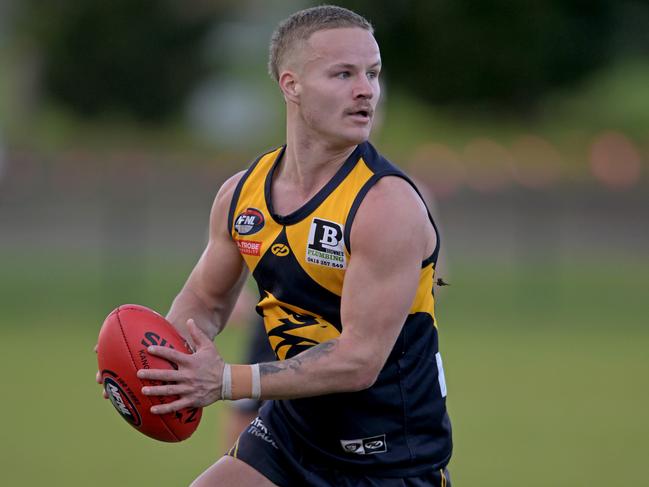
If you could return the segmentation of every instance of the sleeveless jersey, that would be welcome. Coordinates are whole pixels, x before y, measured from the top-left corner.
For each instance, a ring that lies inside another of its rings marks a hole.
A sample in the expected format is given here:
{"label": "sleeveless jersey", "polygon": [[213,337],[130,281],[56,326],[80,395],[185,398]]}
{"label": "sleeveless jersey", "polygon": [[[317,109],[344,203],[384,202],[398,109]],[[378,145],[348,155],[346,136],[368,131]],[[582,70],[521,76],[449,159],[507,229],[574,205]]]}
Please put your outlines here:
{"label": "sleeveless jersey", "polygon": [[[281,147],[263,155],[255,161],[238,183],[230,207],[228,223],[232,237],[258,285],[260,296],[257,311],[262,315],[270,344],[279,360],[290,358],[315,345],[339,336],[345,324],[341,322],[340,305],[345,271],[353,253],[350,243],[350,232],[357,209],[370,188],[383,176],[396,176],[405,179],[416,189],[408,177],[379,154],[368,141],[358,146],[328,183],[309,201],[289,215],[275,215],[271,197],[271,181],[286,148]],[[364,391],[332,394],[302,399],[267,401],[260,414],[277,444],[295,458],[311,457],[341,470],[371,471],[387,476],[413,475],[431,468],[443,468],[448,462],[452,450],[450,422],[446,410],[446,390],[435,322],[433,287],[435,266],[439,250],[439,237],[435,252],[422,263],[417,293],[399,336],[374,385]]]}

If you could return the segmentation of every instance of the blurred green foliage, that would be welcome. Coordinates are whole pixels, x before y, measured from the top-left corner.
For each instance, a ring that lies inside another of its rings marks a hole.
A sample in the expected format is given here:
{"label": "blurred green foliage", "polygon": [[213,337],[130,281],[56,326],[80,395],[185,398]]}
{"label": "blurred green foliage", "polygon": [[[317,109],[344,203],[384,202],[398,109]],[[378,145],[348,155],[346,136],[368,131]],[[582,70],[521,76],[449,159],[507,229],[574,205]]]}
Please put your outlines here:
{"label": "blurred green foliage", "polygon": [[610,60],[612,36],[615,27],[614,2],[607,0],[541,0],[533,2],[514,2],[507,0],[474,1],[470,0],[412,0],[397,2],[366,0],[349,0],[345,5],[364,13],[374,24],[385,62],[387,78],[395,84],[406,86],[421,99],[440,105],[471,104],[474,108],[483,105],[492,109],[528,112],[542,96],[553,90],[581,79]]}
{"label": "blurred green foliage", "polygon": [[[636,0],[542,0],[531,2],[452,0],[409,0],[398,2],[383,0],[341,0],[341,5],[357,10],[374,23],[385,61],[387,80],[398,89],[406,89],[415,97],[438,106],[461,106],[500,112],[513,111],[522,115],[534,112],[545,95],[576,83],[626,53],[643,53],[649,47],[640,18],[649,15],[647,6]],[[202,54],[209,32],[243,14],[244,7],[233,8],[233,2],[217,2],[208,9],[202,3],[141,0],[40,2],[31,0],[23,15],[26,33],[32,35],[44,62],[44,84],[49,95],[83,115],[92,116],[109,112],[126,113],[140,120],[164,121],[176,113],[198,81],[209,72],[214,74],[219,56],[210,55],[210,64]]]}
{"label": "blurred green foliage", "polygon": [[[546,0],[531,3],[494,0],[488,2],[407,0],[403,2],[343,0],[339,4],[356,9],[374,22],[384,58],[386,117],[383,129],[376,128],[372,137],[386,153],[405,158],[418,146],[432,141],[460,147],[476,137],[488,137],[505,144],[525,133],[534,133],[561,147],[566,135],[584,149],[600,130],[619,130],[642,143],[649,121],[644,85],[649,82],[647,69],[649,5],[638,0],[597,0],[593,2]],[[163,151],[193,151],[205,154],[225,146],[213,137],[201,137],[188,120],[188,101],[207,80],[231,79],[234,64],[256,80],[245,86],[269,86],[269,92],[255,102],[278,114],[267,119],[280,121],[282,101],[266,74],[263,58],[272,28],[290,9],[271,3],[252,6],[241,2],[155,2],[144,0],[107,2],[66,0],[56,3],[28,0],[17,7],[8,39],[21,37],[20,48],[0,47],[0,109],[0,121],[7,146],[49,151],[84,146],[100,152],[116,147],[155,147]],[[245,148],[237,147],[234,160],[249,159],[261,149],[282,142],[281,124],[266,122],[265,128],[246,135]],[[214,109],[214,119],[229,119],[219,108]],[[295,9],[318,2],[294,2]],[[575,165],[574,157],[566,156],[566,162]],[[269,19],[259,23],[261,13]],[[243,87],[241,97],[251,90]]]}
{"label": "blurred green foliage", "polygon": [[122,113],[144,121],[163,121],[176,114],[188,94],[208,69],[201,58],[199,46],[219,17],[216,9],[195,14],[184,12],[171,2],[146,0],[83,1],[68,0],[54,3],[31,1],[25,15],[25,29],[32,34],[43,59],[43,81],[47,93],[82,116],[94,116],[109,113]]}

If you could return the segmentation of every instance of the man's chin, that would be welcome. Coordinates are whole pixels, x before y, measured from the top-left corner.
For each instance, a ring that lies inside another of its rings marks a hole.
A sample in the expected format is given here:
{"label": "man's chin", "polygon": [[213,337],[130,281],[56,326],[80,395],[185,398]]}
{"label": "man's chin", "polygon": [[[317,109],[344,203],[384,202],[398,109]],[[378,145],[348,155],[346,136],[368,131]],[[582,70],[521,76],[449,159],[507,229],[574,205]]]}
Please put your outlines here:
{"label": "man's chin", "polygon": [[370,130],[360,130],[347,130],[343,132],[328,133],[322,132],[321,134],[325,140],[327,140],[329,145],[332,149],[341,150],[356,146],[368,140],[370,134]]}
{"label": "man's chin", "polygon": [[342,137],[345,141],[346,145],[357,145],[362,143],[368,140],[371,132],[368,128],[367,130],[362,130],[350,131],[342,135]]}

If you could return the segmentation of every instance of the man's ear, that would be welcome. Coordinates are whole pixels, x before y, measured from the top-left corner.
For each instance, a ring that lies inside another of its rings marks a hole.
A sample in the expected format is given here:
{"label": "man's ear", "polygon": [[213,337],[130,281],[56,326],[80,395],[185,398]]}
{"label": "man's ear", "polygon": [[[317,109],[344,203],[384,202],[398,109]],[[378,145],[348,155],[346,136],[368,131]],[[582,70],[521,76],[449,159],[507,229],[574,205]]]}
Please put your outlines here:
{"label": "man's ear", "polygon": [[299,97],[301,90],[301,86],[295,73],[291,71],[284,71],[280,74],[279,81],[279,85],[282,92],[284,96],[287,101],[291,101],[295,103],[299,103]]}

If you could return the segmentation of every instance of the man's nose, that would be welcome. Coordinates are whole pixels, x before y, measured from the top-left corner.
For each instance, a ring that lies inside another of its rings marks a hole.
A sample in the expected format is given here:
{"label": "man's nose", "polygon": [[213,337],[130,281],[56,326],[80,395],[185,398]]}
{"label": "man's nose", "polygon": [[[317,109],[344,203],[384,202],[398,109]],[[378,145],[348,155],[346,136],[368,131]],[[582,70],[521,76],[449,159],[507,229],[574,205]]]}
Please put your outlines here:
{"label": "man's nose", "polygon": [[356,98],[371,99],[374,95],[374,91],[373,86],[370,80],[364,75],[358,77],[353,90],[353,97]]}

